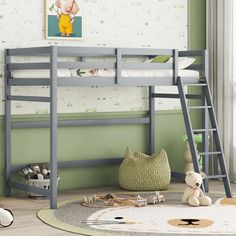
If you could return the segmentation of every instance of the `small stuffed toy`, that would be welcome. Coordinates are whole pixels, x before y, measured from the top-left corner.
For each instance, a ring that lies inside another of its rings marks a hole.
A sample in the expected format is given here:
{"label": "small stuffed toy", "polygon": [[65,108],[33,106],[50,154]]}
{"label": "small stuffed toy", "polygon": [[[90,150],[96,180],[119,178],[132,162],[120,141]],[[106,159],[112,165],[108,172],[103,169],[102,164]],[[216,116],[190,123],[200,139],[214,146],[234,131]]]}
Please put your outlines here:
{"label": "small stuffed toy", "polygon": [[0,225],[4,227],[8,227],[13,223],[14,219],[13,213],[10,210],[6,209],[0,208]]}
{"label": "small stuffed toy", "polygon": [[36,175],[41,172],[39,165],[31,165],[31,167],[29,167],[33,170],[33,174]]}
{"label": "small stuffed toy", "polygon": [[205,174],[201,174],[191,171],[190,171],[186,173],[185,181],[188,186],[187,187],[182,198],[183,203],[187,203],[192,206],[207,206],[211,205],[212,200],[207,195],[206,197],[201,189],[202,180],[205,176]]}
{"label": "small stuffed toy", "polygon": [[42,180],[46,179],[50,179],[50,167],[48,163],[37,163],[35,164],[29,164],[29,166],[28,167],[24,167],[20,172],[19,170],[19,175],[23,176],[26,179],[24,180],[35,179]]}
{"label": "small stuffed toy", "polygon": [[34,174],[32,169],[30,168],[24,168],[20,174],[24,174],[22,175],[26,178],[24,179],[30,179],[34,178]]}
{"label": "small stuffed toy", "polygon": [[44,168],[43,170],[42,168],[42,174],[45,180],[46,179],[50,179],[50,169],[48,169]]}

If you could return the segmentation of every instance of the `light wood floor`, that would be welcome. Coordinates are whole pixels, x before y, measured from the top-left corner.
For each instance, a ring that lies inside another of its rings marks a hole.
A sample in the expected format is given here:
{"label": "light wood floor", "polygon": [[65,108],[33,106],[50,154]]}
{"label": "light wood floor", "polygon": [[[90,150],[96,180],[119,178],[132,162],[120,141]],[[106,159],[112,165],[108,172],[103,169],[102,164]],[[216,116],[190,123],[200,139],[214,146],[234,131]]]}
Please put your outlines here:
{"label": "light wood floor", "polygon": [[[36,215],[37,211],[43,208],[48,207],[49,203],[48,199],[39,200],[33,199],[29,199],[25,197],[19,196],[14,197],[6,198],[0,198],[0,207],[7,208],[13,211],[15,218],[13,225],[8,228],[0,228],[0,236],[63,236],[76,235],[71,233],[70,233],[56,229],[45,224],[38,219]],[[79,194],[85,195],[90,194],[101,192],[110,192],[119,190],[118,188],[110,187],[105,188],[98,188],[78,190],[68,191],[59,193],[59,201],[67,200],[74,197]],[[210,184],[210,191],[223,191],[223,186],[221,181],[212,181]],[[183,191],[186,186],[184,183],[172,182],[170,185],[170,190]],[[232,184],[232,190],[235,196],[236,194],[236,184]]]}

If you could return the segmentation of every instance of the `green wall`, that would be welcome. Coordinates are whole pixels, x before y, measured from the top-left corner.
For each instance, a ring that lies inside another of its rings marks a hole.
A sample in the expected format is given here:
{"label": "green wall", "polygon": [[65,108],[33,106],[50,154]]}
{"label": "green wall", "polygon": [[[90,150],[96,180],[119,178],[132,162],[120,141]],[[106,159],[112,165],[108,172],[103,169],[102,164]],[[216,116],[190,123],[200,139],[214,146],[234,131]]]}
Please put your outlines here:
{"label": "green wall", "polygon": [[[128,146],[136,150],[145,152],[147,149],[147,127],[134,125],[124,126],[117,126],[82,127],[64,128],[58,128],[58,159],[61,160],[93,159],[98,158],[123,156],[126,147]],[[184,145],[182,141],[182,135],[185,134],[185,130],[181,111],[161,111],[156,113],[156,131],[157,135],[156,142],[156,149],[158,152],[161,148],[166,149],[172,170],[181,171],[183,166],[183,153]],[[49,160],[49,129],[31,129],[19,130],[21,129],[12,131],[12,159],[14,164],[21,163],[26,163],[43,162]],[[103,167],[97,167],[81,168],[66,170],[59,170],[61,178],[60,185],[60,189],[68,189],[98,186],[118,185],[118,181],[117,177],[118,173],[118,166],[105,166]],[[189,0],[189,49],[200,49],[205,48],[205,0]],[[61,118],[76,118],[115,117],[126,117],[130,115],[142,116],[145,114],[137,112],[135,113],[106,113],[68,114],[60,115]],[[0,169],[0,195],[3,195],[3,151],[0,155],[1,164]],[[21,120],[44,119],[46,116],[15,116],[14,119]],[[195,127],[200,126],[201,114],[195,113],[191,115]],[[0,117],[1,136],[0,148],[3,150],[3,117]]]}
{"label": "green wall", "polygon": [[189,49],[205,49],[206,47],[206,0],[189,0]]}

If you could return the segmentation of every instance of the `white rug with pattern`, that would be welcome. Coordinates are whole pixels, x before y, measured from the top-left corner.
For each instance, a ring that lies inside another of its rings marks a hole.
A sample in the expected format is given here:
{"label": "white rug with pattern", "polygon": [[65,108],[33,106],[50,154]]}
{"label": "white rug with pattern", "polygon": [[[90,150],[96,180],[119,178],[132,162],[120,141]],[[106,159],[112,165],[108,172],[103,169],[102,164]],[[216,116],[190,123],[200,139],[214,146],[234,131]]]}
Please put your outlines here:
{"label": "white rug with pattern", "polygon": [[192,207],[187,204],[182,204],[180,200],[183,193],[165,192],[166,202],[155,205],[149,205],[145,207],[113,207],[99,208],[85,207],[80,204],[84,196],[59,203],[58,209],[53,210],[48,208],[38,211],[38,217],[47,224],[62,230],[85,235],[102,236],[152,236],[156,235],[171,236],[179,235],[183,236],[194,235],[210,235],[236,235],[236,197],[230,199],[222,198],[222,194],[211,194],[214,201],[213,205],[206,207]]}
{"label": "white rug with pattern", "polygon": [[213,234],[231,234],[236,235],[236,206],[222,205],[214,205],[207,207],[189,207],[191,206],[180,204],[182,205],[159,205],[143,207],[131,207],[109,208],[97,211],[90,216],[87,221],[90,227],[102,230],[107,230],[127,232],[164,233],[194,234],[198,233]]}

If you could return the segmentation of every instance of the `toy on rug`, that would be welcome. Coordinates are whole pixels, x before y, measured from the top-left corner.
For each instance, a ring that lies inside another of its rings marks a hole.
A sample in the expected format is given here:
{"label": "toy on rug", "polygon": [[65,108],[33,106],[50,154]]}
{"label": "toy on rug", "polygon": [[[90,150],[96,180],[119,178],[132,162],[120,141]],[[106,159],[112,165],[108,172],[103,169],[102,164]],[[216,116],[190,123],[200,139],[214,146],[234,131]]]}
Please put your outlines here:
{"label": "toy on rug", "polygon": [[206,197],[201,189],[202,180],[204,177],[202,173],[202,175],[198,173],[191,171],[190,171],[186,173],[185,181],[188,186],[187,187],[185,190],[182,200],[184,203],[187,203],[192,206],[207,206],[211,205],[212,200],[207,195]]}
{"label": "toy on rug", "polygon": [[8,227],[13,223],[14,219],[13,213],[10,210],[6,209],[0,208],[0,225],[4,227]]}
{"label": "toy on rug", "polygon": [[[145,198],[139,195],[140,194],[133,195],[130,197],[120,197],[115,194],[96,195],[90,196],[84,196],[84,200],[80,203],[84,206],[91,207],[115,207],[128,206],[132,206],[141,207],[149,205],[154,205],[162,202],[166,202],[164,196],[159,193],[159,191],[156,191],[154,195],[149,196]],[[129,194],[120,194],[123,195],[131,195]]]}

